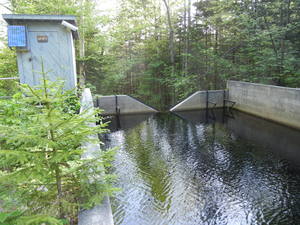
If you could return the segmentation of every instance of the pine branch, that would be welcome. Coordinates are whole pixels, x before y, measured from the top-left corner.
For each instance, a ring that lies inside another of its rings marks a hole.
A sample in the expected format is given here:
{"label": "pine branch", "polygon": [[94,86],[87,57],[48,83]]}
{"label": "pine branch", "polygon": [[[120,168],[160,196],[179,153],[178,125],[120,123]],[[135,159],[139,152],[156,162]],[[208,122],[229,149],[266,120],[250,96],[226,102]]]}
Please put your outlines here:
{"label": "pine branch", "polygon": [[49,215],[55,205],[57,204],[59,199],[61,196],[62,195],[58,194],[57,197],[56,201],[53,203],[49,211],[48,212]]}
{"label": "pine branch", "polygon": [[[75,90],[64,91],[62,81],[57,79],[54,83],[45,78],[44,68],[42,64],[43,84],[35,87],[27,85],[22,86],[23,93],[28,93],[28,97],[19,99],[17,112],[25,112],[22,115],[23,122],[17,118],[20,115],[13,114],[12,123],[8,126],[0,122],[0,133],[4,135],[2,139],[4,144],[0,148],[0,163],[11,168],[0,175],[0,184],[2,188],[9,184],[10,186],[6,193],[12,194],[15,189],[21,193],[18,202],[29,209],[25,214],[31,214],[45,212],[54,216],[60,214],[62,218],[65,212],[72,206],[85,206],[84,202],[79,204],[78,200],[81,194],[81,190],[77,191],[74,187],[79,187],[85,182],[84,191],[89,191],[88,196],[91,196],[91,191],[99,191],[102,193],[111,191],[108,184],[102,184],[111,180],[112,176],[102,175],[102,172],[106,170],[105,165],[109,165],[107,161],[111,157],[101,152],[98,157],[92,160],[83,160],[79,158],[85,149],[81,145],[82,142],[94,143],[99,143],[99,139],[92,139],[88,136],[97,132],[103,132],[103,126],[88,127],[88,123],[96,123],[99,110],[85,111],[78,115],[72,115],[64,112],[66,102],[74,97],[67,96]],[[47,106],[40,109],[35,107],[36,103],[42,103]],[[92,177],[100,182],[89,182]],[[49,199],[56,199],[54,203],[49,204]],[[39,190],[46,187],[48,191]],[[88,199],[89,203],[97,201]]]}
{"label": "pine branch", "polygon": [[53,128],[56,129],[62,125],[67,123],[75,117],[77,116],[75,115],[72,116],[66,120],[60,123]]}
{"label": "pine branch", "polygon": [[29,84],[28,87],[30,90],[32,94],[34,94],[37,98],[41,100],[40,95],[39,97],[31,87]]}
{"label": "pine branch", "polygon": [[6,6],[2,3],[0,3],[0,5],[1,5],[5,8],[12,12],[14,11],[10,8]]}

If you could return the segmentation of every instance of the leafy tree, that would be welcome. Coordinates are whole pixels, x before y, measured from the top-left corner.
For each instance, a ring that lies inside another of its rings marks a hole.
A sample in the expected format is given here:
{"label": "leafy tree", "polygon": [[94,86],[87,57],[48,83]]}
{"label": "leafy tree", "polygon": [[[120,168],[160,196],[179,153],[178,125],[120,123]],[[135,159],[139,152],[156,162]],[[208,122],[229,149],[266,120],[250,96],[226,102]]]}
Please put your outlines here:
{"label": "leafy tree", "polygon": [[[214,24],[218,25],[218,38],[216,47],[212,45],[207,50],[214,55],[208,64],[213,66],[205,66],[208,70],[204,76],[212,78],[214,71],[218,71],[218,67],[222,68],[222,74],[215,73],[216,81],[220,84],[229,79],[287,86],[298,86],[299,69],[297,65],[300,56],[294,47],[296,47],[289,37],[291,33],[295,31],[299,20],[295,13],[298,10],[296,6],[296,1],[274,1],[268,2],[250,1],[246,0],[244,1],[228,1],[224,2],[216,1],[203,1],[197,3],[198,14],[203,16],[205,20],[209,21],[210,28]],[[215,23],[213,22],[216,17],[221,19]],[[215,30],[212,34],[216,37],[217,32]],[[208,4],[214,7],[207,7]],[[200,16],[198,20],[203,20]]]}
{"label": "leafy tree", "polygon": [[[248,0],[237,1],[233,0],[222,1],[218,0],[179,1],[171,0],[118,0],[114,13],[104,15],[97,10],[95,1],[79,1],[52,0],[47,2],[37,1],[17,1],[10,0],[14,13],[55,14],[75,14],[78,18],[79,28],[82,39],[77,42],[77,62],[79,75],[89,83],[95,85],[97,94],[130,94],[161,110],[169,108],[173,97],[180,99],[190,93],[198,90],[221,89],[226,87],[226,80],[236,80],[294,87],[300,87],[300,42],[298,37],[300,29],[300,2],[295,0],[272,0],[268,1]],[[173,54],[170,50],[170,26],[173,34]],[[169,23],[166,9],[169,9],[171,23]]]}

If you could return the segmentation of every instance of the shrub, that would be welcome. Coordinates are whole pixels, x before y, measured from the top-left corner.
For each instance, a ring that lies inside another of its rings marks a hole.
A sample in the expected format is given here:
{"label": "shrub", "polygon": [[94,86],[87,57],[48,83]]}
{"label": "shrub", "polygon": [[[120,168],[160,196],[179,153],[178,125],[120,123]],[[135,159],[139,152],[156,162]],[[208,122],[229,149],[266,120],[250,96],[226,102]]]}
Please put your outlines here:
{"label": "shrub", "polygon": [[0,195],[3,201],[13,202],[13,208],[4,208],[5,212],[0,215],[0,223],[6,221],[12,211],[17,210],[20,214],[10,220],[12,224],[63,224],[64,220],[55,220],[74,217],[80,208],[88,208],[100,203],[105,195],[111,195],[119,189],[111,187],[111,182],[116,176],[106,174],[106,170],[114,156],[116,150],[99,151],[94,158],[81,159],[81,156],[85,149],[81,143],[90,143],[99,144],[99,140],[89,138],[90,135],[106,132],[105,124],[90,127],[89,124],[99,122],[100,118],[96,117],[102,110],[85,110],[80,114],[75,114],[76,107],[68,107],[71,101],[77,105],[74,94],[75,90],[64,90],[63,80],[58,79],[53,82],[47,79],[43,67],[42,62],[42,85],[34,87],[25,84],[21,85],[21,92],[14,96],[12,101],[2,101],[0,113],[0,163],[2,167],[0,171]]}

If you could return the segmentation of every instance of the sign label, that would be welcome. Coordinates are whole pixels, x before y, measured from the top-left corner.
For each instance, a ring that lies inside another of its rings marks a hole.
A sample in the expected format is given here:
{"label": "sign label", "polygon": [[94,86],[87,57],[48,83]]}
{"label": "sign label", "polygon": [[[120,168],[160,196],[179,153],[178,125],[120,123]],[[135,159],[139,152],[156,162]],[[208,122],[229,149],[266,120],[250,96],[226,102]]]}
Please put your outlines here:
{"label": "sign label", "polygon": [[46,36],[37,36],[37,41],[40,42],[48,42],[48,37]]}

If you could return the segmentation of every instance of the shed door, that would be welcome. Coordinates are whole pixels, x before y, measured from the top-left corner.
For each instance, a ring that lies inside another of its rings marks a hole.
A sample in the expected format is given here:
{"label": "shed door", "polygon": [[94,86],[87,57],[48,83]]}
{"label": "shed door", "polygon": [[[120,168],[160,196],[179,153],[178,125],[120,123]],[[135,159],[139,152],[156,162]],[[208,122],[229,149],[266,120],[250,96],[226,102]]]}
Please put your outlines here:
{"label": "shed door", "polygon": [[[32,70],[40,72],[42,71],[41,64],[41,56],[43,57],[44,67],[44,73],[52,69],[52,71],[46,75],[53,81],[56,79],[56,76],[61,77],[61,64],[59,46],[58,36],[57,32],[53,31],[37,31],[39,32],[33,31],[35,32],[29,32],[30,49],[31,53]],[[34,85],[42,84],[40,79],[42,78],[42,74],[37,73],[33,72],[33,77]]]}

